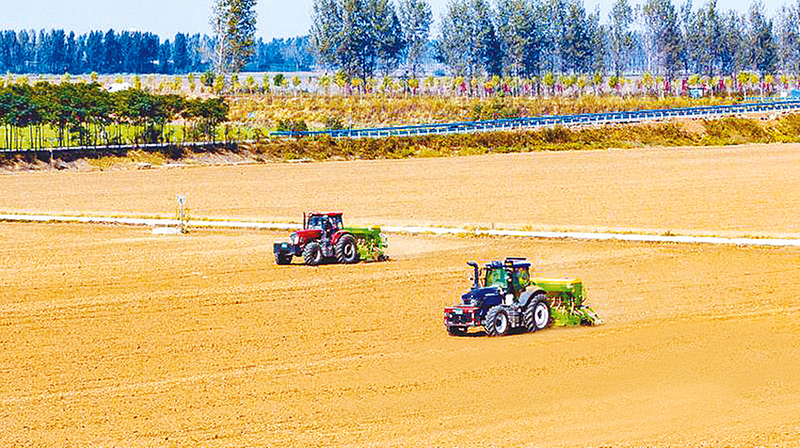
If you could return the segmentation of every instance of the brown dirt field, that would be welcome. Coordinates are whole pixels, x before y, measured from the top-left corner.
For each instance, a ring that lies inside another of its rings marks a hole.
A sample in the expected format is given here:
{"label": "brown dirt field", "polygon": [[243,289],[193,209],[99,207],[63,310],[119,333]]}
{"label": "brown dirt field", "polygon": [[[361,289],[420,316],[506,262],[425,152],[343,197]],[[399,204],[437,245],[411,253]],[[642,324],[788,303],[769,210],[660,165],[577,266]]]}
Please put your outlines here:
{"label": "brown dirt field", "polygon": [[[247,231],[197,231],[185,236],[154,236],[144,227],[0,223],[0,446],[617,446],[800,446],[800,326],[800,249],[441,237],[391,236],[391,262],[350,266],[278,267],[271,262],[271,242],[286,235]],[[172,215],[176,191],[187,192],[192,216],[282,221],[297,220],[305,209],[341,208],[354,223],[577,229],[800,237],[800,145],[751,145],[738,147],[539,153],[465,158],[229,166],[87,173],[65,172],[0,174],[0,211],[100,215]],[[490,260],[510,255],[528,256],[543,276],[579,276],[587,283],[593,305],[606,321],[601,327],[562,329],[498,338],[448,338],[441,324],[441,307],[454,303],[470,282],[465,260]]]}
{"label": "brown dirt field", "polygon": [[0,175],[0,211],[102,215],[119,214],[171,216],[174,212],[176,191],[187,192],[192,216],[298,222],[305,209],[342,209],[349,222],[406,225],[465,225],[490,228],[635,231],[658,233],[712,234],[726,236],[800,236],[800,145],[780,145],[751,145],[716,148],[665,148],[630,150],[551,152],[453,158],[227,166],[103,172],[44,172]]}
{"label": "brown dirt field", "polygon": [[[116,226],[13,224],[0,225],[0,446],[458,446],[462,447],[511,446],[800,446],[800,375],[796,365],[800,350],[800,284],[797,273],[800,250],[703,246],[441,237],[392,237],[392,262],[313,268],[275,265],[270,261],[271,242],[283,235],[268,232],[198,231],[185,236],[153,236],[148,229]],[[508,255],[529,256],[543,276],[580,276],[587,283],[593,304],[606,321],[603,326],[549,330],[500,338],[447,336],[441,324],[441,308],[452,303],[468,284],[467,259],[487,260]],[[155,175],[197,173],[193,170],[160,172]],[[97,203],[111,200],[100,191]],[[333,164],[289,168],[314,169]]]}

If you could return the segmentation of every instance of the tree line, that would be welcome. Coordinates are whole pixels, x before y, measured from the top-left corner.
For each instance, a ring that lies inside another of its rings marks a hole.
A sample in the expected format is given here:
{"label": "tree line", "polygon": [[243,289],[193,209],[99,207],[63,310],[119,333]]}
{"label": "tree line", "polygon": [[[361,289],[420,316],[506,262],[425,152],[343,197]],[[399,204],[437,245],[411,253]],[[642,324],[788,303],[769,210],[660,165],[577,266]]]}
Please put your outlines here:
{"label": "tree line", "polygon": [[[211,68],[213,52],[216,44],[215,39],[206,35],[177,33],[173,38],[162,41],[159,36],[148,32],[110,31],[93,31],[80,35],[62,30],[39,31],[27,30],[14,31],[8,30],[0,32],[0,73],[8,72],[22,74],[86,74],[94,72],[100,74],[130,73],[135,74],[157,73],[168,74],[181,74],[206,71]],[[309,70],[316,62],[308,48],[308,37],[286,39],[274,39],[269,42],[259,39],[254,42],[253,55],[245,62],[244,71],[298,71]]]}
{"label": "tree line", "polygon": [[222,98],[198,99],[188,99],[178,95],[156,95],[136,88],[110,93],[96,83],[59,83],[38,82],[33,85],[18,83],[0,86],[0,125],[5,127],[3,147],[11,149],[28,149],[71,146],[119,145],[133,143],[149,143],[174,142],[166,128],[167,124],[179,118],[183,119],[188,125],[183,134],[185,140],[198,140],[202,138],[213,138],[216,126],[227,118],[229,105]]}
{"label": "tree line", "polygon": [[477,76],[508,76],[539,79],[556,74],[600,76],[609,74],[618,77],[631,72],[658,75],[669,81],[680,75],[733,76],[746,70],[773,76],[776,72],[800,73],[800,0],[779,10],[775,18],[768,18],[761,0],[751,4],[747,12],[721,11],[714,0],[708,0],[696,10],[689,0],[677,6],[670,0],[647,0],[636,8],[627,0],[614,0],[609,14],[603,18],[598,10],[589,13],[581,0],[494,0],[451,0],[440,22],[438,33],[430,37],[432,20],[429,5],[423,0],[349,0],[314,0],[310,44],[319,63],[327,69],[338,70],[347,77],[365,80],[377,74],[401,70],[415,78],[427,48],[455,76],[470,78]]}

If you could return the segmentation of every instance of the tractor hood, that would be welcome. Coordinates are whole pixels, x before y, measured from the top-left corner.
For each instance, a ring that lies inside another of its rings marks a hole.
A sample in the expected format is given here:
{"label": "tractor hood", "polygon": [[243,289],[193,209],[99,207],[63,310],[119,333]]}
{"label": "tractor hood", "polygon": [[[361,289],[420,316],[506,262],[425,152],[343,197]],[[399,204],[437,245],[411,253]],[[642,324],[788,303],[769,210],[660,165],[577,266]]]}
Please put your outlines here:
{"label": "tractor hood", "polygon": [[311,239],[311,240],[320,238],[322,231],[318,229],[305,229],[294,232],[298,239],[298,243],[301,244],[305,241]]}
{"label": "tractor hood", "polygon": [[487,296],[500,296],[501,292],[499,288],[494,286],[490,287],[483,287],[475,288],[466,293],[462,295],[461,299],[463,304],[473,306],[479,306],[484,301]]}

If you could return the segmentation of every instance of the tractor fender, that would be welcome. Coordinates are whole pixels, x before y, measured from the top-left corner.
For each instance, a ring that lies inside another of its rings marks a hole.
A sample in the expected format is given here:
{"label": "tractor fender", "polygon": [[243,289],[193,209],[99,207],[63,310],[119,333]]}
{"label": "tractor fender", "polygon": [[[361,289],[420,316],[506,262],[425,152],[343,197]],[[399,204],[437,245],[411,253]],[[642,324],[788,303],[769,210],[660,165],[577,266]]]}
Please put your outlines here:
{"label": "tractor fender", "polygon": [[518,303],[519,303],[520,308],[526,308],[529,303],[536,295],[541,294],[546,294],[545,290],[539,289],[535,289],[535,290],[523,292],[520,296]]}
{"label": "tractor fender", "polygon": [[340,230],[338,231],[332,235],[331,240],[332,245],[336,245],[340,238],[345,235],[349,235],[351,233],[345,230]]}

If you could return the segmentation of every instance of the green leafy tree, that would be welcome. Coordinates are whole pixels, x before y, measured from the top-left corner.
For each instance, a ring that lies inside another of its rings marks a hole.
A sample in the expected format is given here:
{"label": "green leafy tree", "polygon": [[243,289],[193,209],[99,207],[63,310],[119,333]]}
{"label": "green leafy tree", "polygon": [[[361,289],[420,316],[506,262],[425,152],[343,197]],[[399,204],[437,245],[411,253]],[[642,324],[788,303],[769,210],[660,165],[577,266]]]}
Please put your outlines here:
{"label": "green leafy tree", "polygon": [[567,17],[569,5],[572,0],[546,0],[541,4],[538,16],[546,25],[545,38],[543,52],[544,68],[548,71],[556,72],[564,70],[563,65],[564,57],[563,50],[568,46],[565,39],[568,34],[567,29],[568,24]]}
{"label": "green leafy tree", "polygon": [[330,91],[331,79],[331,77],[326,74],[320,77],[318,81],[318,85],[322,88],[325,93],[325,95],[329,95]]}
{"label": "green leafy tree", "polygon": [[215,77],[212,88],[213,92],[218,95],[222,93],[222,92],[225,88],[226,84],[225,76],[221,74]]}
{"label": "green leafy tree", "polygon": [[315,0],[311,36],[311,45],[312,49],[322,63],[331,68],[340,68],[348,79],[355,78],[366,79],[374,72],[378,55],[378,43],[375,38],[376,34],[372,28],[377,21],[370,13],[376,9],[370,7],[369,0]]}

